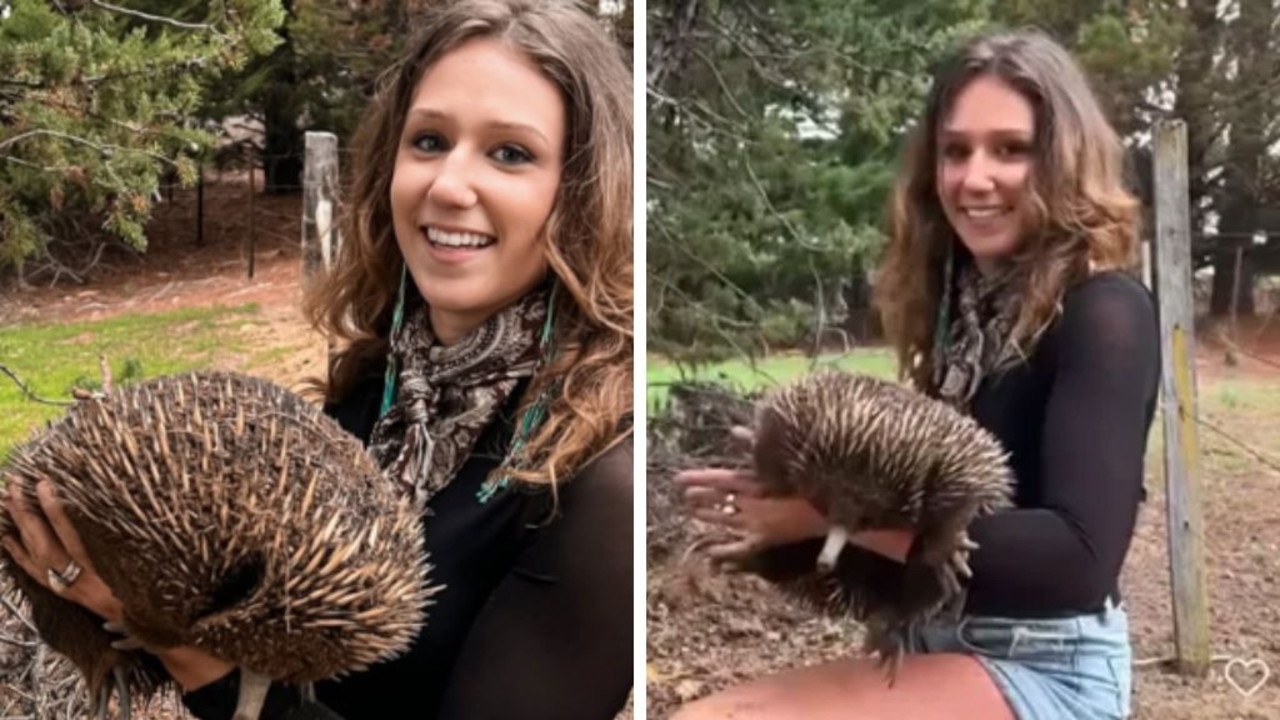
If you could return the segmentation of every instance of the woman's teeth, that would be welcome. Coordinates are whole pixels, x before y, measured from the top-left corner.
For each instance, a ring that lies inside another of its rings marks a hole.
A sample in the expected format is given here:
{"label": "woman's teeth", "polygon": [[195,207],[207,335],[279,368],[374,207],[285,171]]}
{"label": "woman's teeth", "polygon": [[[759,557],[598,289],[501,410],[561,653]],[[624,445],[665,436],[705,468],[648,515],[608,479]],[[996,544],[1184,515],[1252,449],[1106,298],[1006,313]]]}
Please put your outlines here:
{"label": "woman's teeth", "polygon": [[493,244],[496,240],[490,236],[473,233],[450,232],[428,227],[426,233],[429,241],[437,245],[448,247],[465,247],[480,248]]}
{"label": "woman's teeth", "polygon": [[985,208],[966,208],[962,211],[969,217],[978,219],[982,219],[995,217],[1004,213],[1005,209],[1001,207],[989,207]]}

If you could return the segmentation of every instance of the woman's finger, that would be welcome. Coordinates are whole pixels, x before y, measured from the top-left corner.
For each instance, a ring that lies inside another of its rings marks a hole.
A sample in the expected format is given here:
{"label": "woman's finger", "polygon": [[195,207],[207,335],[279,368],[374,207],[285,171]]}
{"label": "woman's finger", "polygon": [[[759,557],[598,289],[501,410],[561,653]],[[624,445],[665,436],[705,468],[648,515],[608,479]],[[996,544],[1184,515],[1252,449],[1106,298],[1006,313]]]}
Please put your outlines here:
{"label": "woman's finger", "polygon": [[740,511],[727,514],[723,509],[715,508],[700,508],[694,510],[692,514],[696,518],[705,522],[741,530],[749,527],[749,522]]}
{"label": "woman's finger", "polygon": [[12,535],[8,535],[0,539],[0,542],[13,561],[17,563],[25,572],[43,584],[44,579],[42,573],[46,572],[36,568],[30,555],[20,541]]}
{"label": "woman's finger", "polygon": [[697,508],[711,508],[720,507],[729,502],[736,499],[735,494],[714,488],[702,486],[690,486],[684,492],[685,501],[691,506]]}
{"label": "woman's finger", "polygon": [[755,431],[751,428],[744,426],[735,426],[730,429],[730,434],[731,438],[738,447],[746,452],[754,451],[755,437]]}
{"label": "woman's finger", "polygon": [[747,496],[757,496],[762,494],[764,488],[755,481],[751,473],[745,471],[719,468],[706,468],[679,472],[674,478],[677,483],[687,486],[703,486]]}
{"label": "woman's finger", "polygon": [[736,563],[755,555],[759,548],[758,539],[753,536],[749,536],[740,540],[711,546],[707,550],[707,555],[716,562],[725,562]]}
{"label": "woman's finger", "polygon": [[[28,502],[20,480],[15,480],[8,501],[10,514],[18,530],[22,546],[35,563],[47,563],[59,570],[66,566],[70,558],[41,513],[33,509]],[[43,582],[44,569],[40,569],[36,577]]]}
{"label": "woman's finger", "polygon": [[37,484],[36,490],[44,517],[54,533],[58,542],[70,558],[87,570],[93,569],[79,535],[68,518],[61,502],[56,495],[56,490],[51,482],[44,481]]}

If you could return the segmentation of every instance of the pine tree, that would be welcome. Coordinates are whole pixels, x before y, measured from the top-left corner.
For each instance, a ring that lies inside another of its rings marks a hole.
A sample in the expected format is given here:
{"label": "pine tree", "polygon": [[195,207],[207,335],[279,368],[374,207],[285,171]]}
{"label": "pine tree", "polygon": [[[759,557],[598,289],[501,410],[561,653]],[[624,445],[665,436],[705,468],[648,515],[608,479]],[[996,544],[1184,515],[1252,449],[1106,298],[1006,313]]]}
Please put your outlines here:
{"label": "pine tree", "polygon": [[162,175],[173,172],[187,186],[196,179],[196,163],[215,138],[194,120],[211,79],[244,66],[253,57],[270,52],[278,41],[275,31],[285,16],[278,0],[230,0],[176,3],[133,3],[130,7],[98,0],[51,2],[36,0],[6,0],[0,16],[0,120],[0,267],[17,266],[43,252],[52,238],[72,239],[101,229],[140,250],[145,249],[144,228]]}

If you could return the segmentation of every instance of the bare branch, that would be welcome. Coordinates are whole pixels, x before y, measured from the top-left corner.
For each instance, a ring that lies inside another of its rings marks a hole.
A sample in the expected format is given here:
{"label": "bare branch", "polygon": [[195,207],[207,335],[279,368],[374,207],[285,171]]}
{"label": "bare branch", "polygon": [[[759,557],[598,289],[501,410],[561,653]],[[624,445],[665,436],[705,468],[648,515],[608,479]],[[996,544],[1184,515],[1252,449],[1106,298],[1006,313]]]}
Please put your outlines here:
{"label": "bare branch", "polygon": [[725,97],[732,106],[739,114],[745,118],[750,118],[750,115],[740,106],[729,87],[727,85],[713,60],[700,50],[695,49],[694,53],[698,58],[702,60],[711,71],[720,87]]}
{"label": "bare branch", "polygon": [[100,144],[84,138],[54,130],[38,128],[21,133],[0,142],[0,150],[30,137],[39,136],[48,136],[55,137],[93,148],[101,152],[134,152],[141,153],[176,167],[177,163],[171,159],[157,153],[138,148],[132,148],[111,144]]}
{"label": "bare branch", "polygon": [[701,266],[719,280],[725,287],[749,302],[755,302],[750,294],[741,288],[705,259],[698,254],[693,252],[675,238],[665,223],[658,218],[657,226],[664,237],[670,241],[670,246],[676,249],[691,260]]}
{"label": "bare branch", "polygon": [[154,15],[136,10],[120,7],[96,0],[91,0],[91,4],[99,8],[131,16],[150,21],[158,22],[183,29],[206,31],[221,37],[228,37],[220,32],[212,25],[204,23],[189,23],[163,16]]}
{"label": "bare branch", "polygon": [[47,400],[38,396],[10,369],[5,364],[0,364],[0,372],[6,375],[16,383],[26,397],[36,402],[54,406],[70,406],[76,404],[71,401],[55,401]]}
{"label": "bare branch", "polygon": [[797,243],[806,249],[816,251],[821,250],[805,239],[788,219],[776,209],[751,165],[749,158],[744,152],[741,157],[755,188],[772,215],[782,222]]}

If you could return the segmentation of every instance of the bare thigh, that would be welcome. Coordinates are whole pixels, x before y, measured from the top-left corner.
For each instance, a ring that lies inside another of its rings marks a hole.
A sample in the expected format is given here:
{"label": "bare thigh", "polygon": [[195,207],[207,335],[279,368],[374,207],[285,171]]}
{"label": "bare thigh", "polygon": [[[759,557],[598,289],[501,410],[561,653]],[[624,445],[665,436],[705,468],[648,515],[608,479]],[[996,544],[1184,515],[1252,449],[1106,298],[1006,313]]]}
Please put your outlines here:
{"label": "bare thigh", "polygon": [[685,706],[672,720],[949,720],[956,718],[971,720],[1015,720],[1013,713],[984,667],[971,656],[960,654],[918,654],[905,656],[896,686],[889,688],[883,675],[870,659],[851,659],[791,670],[724,691]]}

